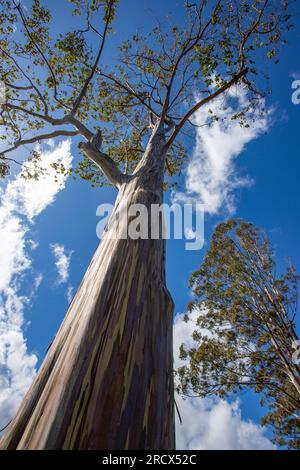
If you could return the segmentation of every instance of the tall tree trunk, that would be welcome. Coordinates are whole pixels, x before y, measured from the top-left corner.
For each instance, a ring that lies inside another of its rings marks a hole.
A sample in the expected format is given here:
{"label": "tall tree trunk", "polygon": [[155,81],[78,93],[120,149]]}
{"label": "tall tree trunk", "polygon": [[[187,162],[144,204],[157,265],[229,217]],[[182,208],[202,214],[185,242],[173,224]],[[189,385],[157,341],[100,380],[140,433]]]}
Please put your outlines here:
{"label": "tall tree trunk", "polygon": [[[165,284],[165,247],[163,239],[111,239],[109,228],[98,248],[41,368],[37,376],[1,442],[1,449],[175,449],[174,417],[172,332],[173,316],[173,303]],[[120,215],[121,207],[137,203],[144,204],[149,209],[152,204],[161,204],[163,197],[163,172],[165,161],[163,126],[158,126],[153,134],[143,158],[134,174],[120,186],[111,223]],[[121,225],[125,222],[120,216]]]}

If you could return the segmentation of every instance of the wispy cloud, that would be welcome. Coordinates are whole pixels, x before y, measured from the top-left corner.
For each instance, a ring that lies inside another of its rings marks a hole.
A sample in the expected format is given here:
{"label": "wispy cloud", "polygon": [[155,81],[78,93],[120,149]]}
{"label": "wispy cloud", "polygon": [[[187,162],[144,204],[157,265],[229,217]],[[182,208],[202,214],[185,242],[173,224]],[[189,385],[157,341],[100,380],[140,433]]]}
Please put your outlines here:
{"label": "wispy cloud", "polygon": [[[241,404],[239,400],[231,402],[215,398],[188,398],[184,399],[177,395],[176,400],[182,420],[182,425],[179,421],[178,416],[176,416],[176,439],[177,449],[182,450],[191,450],[230,449],[234,450],[239,449],[243,450],[250,449],[274,449],[273,445],[265,435],[265,429],[252,421],[242,419]],[[179,347],[183,343],[189,346],[193,346],[192,333],[196,327],[197,312],[195,310],[190,316],[190,321],[187,323],[183,321],[183,314],[177,315],[174,322],[174,355],[175,369],[182,365],[182,361],[178,358]]]}
{"label": "wispy cloud", "polygon": [[57,283],[60,284],[65,283],[68,281],[70,264],[72,253],[71,251],[67,251],[64,245],[56,243],[50,245],[55,260],[55,264],[57,271],[58,276]]}
{"label": "wispy cloud", "polygon": [[[69,279],[70,264],[73,251],[67,250],[63,244],[55,243],[50,245],[53,255],[58,277],[57,278],[56,285],[59,285],[67,283]],[[66,292],[66,298],[69,304],[71,302],[73,295],[73,286],[69,283]]]}
{"label": "wispy cloud", "polygon": [[25,324],[24,311],[42,281],[42,273],[35,273],[35,281],[29,293],[25,294],[22,285],[23,276],[32,268],[31,250],[36,249],[37,243],[31,239],[29,234],[31,225],[35,222],[35,218],[53,202],[58,192],[65,186],[66,176],[59,175],[55,182],[54,171],[50,165],[59,160],[68,168],[71,164],[70,141],[64,141],[51,151],[42,151],[42,163],[47,172],[37,181],[26,182],[20,174],[13,179],[4,187],[0,189],[0,287],[0,428],[4,426],[13,415],[30,384],[36,372],[37,356],[28,351],[24,331]]}
{"label": "wispy cloud", "polygon": [[[196,141],[191,160],[187,167],[185,183],[185,192],[178,192],[173,194],[173,201],[204,204],[206,213],[217,214],[222,208],[231,213],[235,212],[235,200],[234,191],[244,186],[249,186],[252,182],[247,178],[239,176],[235,167],[235,158],[242,153],[248,143],[268,130],[269,122],[269,114],[260,114],[260,109],[264,104],[263,100],[255,109],[249,109],[248,113],[251,123],[250,127],[241,127],[239,121],[230,119],[234,114],[243,110],[249,106],[246,95],[246,91],[240,87],[235,87],[225,97],[221,97],[212,103],[202,107],[195,115],[194,122],[197,126]],[[219,120],[213,120],[209,125],[205,125],[212,114],[209,110],[218,115]]]}
{"label": "wispy cloud", "polygon": [[300,78],[300,72],[298,71],[294,71],[290,73],[290,77],[295,80],[299,80]]}
{"label": "wispy cloud", "polygon": [[68,303],[71,303],[73,296],[74,287],[71,285],[69,285],[66,293],[66,297],[68,301]]}

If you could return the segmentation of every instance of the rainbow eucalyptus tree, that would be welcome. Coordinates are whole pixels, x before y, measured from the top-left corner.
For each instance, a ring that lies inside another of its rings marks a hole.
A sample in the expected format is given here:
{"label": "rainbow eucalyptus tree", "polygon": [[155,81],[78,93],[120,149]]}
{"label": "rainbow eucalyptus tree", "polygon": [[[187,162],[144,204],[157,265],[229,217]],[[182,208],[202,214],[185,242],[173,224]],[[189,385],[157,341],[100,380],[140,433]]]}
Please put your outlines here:
{"label": "rainbow eucalyptus tree", "polygon": [[[296,328],[298,308],[298,283],[299,279],[293,266],[289,266],[284,275],[278,276],[273,250],[264,233],[250,223],[237,219],[232,219],[217,226],[212,237],[212,241],[200,268],[192,274],[190,281],[194,296],[188,307],[189,312],[193,312],[197,317],[192,347],[180,346],[180,357],[185,361],[183,366],[178,369],[178,391],[184,395],[205,397],[214,395],[223,398],[242,390],[250,389],[261,394],[261,405],[265,405],[269,412],[261,419],[262,425],[270,424],[274,434],[273,441],[276,445],[286,446],[292,449],[300,449],[300,381],[299,352],[296,347],[300,344]],[[189,322],[189,314],[184,319]]]}
{"label": "rainbow eucalyptus tree", "polygon": [[[176,18],[154,23],[153,29],[117,44],[118,35],[111,35],[112,21],[117,31],[116,0],[77,0],[50,2],[39,0],[7,0],[1,2],[0,76],[6,90],[5,101],[1,108],[2,137],[8,141],[2,148],[0,163],[3,177],[9,172],[9,166],[15,163],[23,164],[23,175],[29,179],[39,177],[40,157],[35,145],[47,139],[65,136],[75,139],[79,148],[77,166],[71,170],[97,187],[108,182],[119,191],[109,226],[118,218],[118,225],[126,229],[120,208],[137,203],[149,207],[163,202],[163,189],[175,182],[187,156],[187,136],[195,132],[194,113],[237,84],[248,92],[248,112],[256,99],[260,100],[261,79],[257,77],[260,63],[275,57],[289,23],[288,2],[265,0],[232,2],[228,0],[187,2],[178,7]],[[163,237],[131,239],[112,238],[108,227],[37,375],[1,442],[1,449],[171,449],[175,447],[172,342],[173,303],[165,282],[165,244]],[[30,163],[16,160],[15,149],[32,144]],[[59,32],[55,26],[62,6],[66,27]],[[245,125],[246,111],[233,115]],[[54,166],[57,171],[65,171],[59,160]],[[219,118],[209,113],[210,120]]]}

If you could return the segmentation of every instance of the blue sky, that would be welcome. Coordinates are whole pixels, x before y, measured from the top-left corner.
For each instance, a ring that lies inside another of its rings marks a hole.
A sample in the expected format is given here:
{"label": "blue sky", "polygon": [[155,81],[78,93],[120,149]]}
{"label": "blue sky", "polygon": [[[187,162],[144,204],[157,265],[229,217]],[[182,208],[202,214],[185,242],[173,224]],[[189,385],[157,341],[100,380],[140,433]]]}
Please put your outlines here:
{"label": "blue sky", "polygon": [[[170,240],[167,244],[167,284],[175,302],[175,314],[184,312],[191,294],[188,288],[189,276],[201,263],[212,232],[216,224],[229,216],[228,199],[235,206],[235,215],[251,222],[266,230],[275,248],[279,271],[285,267],[286,260],[290,258],[300,272],[299,253],[300,227],[299,222],[299,188],[300,166],[299,142],[300,124],[300,105],[294,105],[291,100],[293,79],[300,78],[300,32],[298,23],[290,35],[288,44],[281,55],[280,63],[276,66],[267,64],[272,94],[267,100],[267,106],[273,110],[268,119],[252,137],[245,138],[237,129],[235,135],[230,128],[223,130],[226,136],[233,136],[241,141],[241,151],[230,159],[230,170],[222,183],[223,196],[218,207],[213,208],[205,214],[205,247],[199,251],[185,251],[183,240]],[[2,397],[7,411],[0,413],[0,428],[4,425],[30,381],[36,367],[40,365],[46,350],[65,314],[68,305],[67,292],[75,292],[99,242],[96,236],[96,209],[99,204],[115,201],[116,193],[113,188],[92,189],[86,182],[72,181],[69,177],[59,188],[48,182],[52,189],[48,198],[43,193],[43,187],[38,188],[35,195],[28,195],[27,207],[20,194],[13,199],[16,205],[8,210],[18,219],[22,248],[18,262],[29,260],[22,270],[8,266],[5,252],[0,262],[2,273],[11,270],[10,280],[16,298],[28,297],[19,309],[20,319],[18,326],[24,338],[22,360],[25,356],[31,358],[26,364],[28,374],[22,370],[18,372],[25,377],[11,403],[6,393],[15,385],[11,381],[8,385],[3,378],[9,369],[17,371],[16,365],[6,362],[0,371],[4,385]],[[257,398],[250,392],[229,403],[201,401],[180,404],[185,421],[183,427],[178,427],[179,445],[186,448],[193,445],[202,448],[244,448],[248,441],[258,448],[269,448],[270,444],[264,436],[269,436],[268,431],[262,431],[257,425],[261,412]],[[127,0],[121,3],[115,27],[120,37],[150,23],[156,11],[163,15],[171,9],[176,17],[175,1],[164,2]],[[214,152],[205,135],[200,135],[190,148],[191,157],[198,158],[201,151]],[[180,191],[195,201],[203,194],[194,184],[192,193],[187,190],[190,176],[186,172],[180,183]],[[20,185],[12,174],[10,193],[5,183],[1,183],[0,206],[5,204],[5,194],[11,195]],[[57,1],[57,30],[64,25],[64,2]],[[29,208],[31,196],[45,200],[45,204],[33,209],[31,222]],[[247,178],[252,181],[252,185],[232,189],[233,179]],[[63,152],[76,160],[78,153],[75,143],[68,149],[66,143]],[[175,329],[178,341],[188,334],[177,322]],[[234,153],[229,138],[228,143],[223,145],[224,152]],[[3,234],[11,239],[8,225],[2,224]],[[43,149],[50,153],[54,151],[58,142],[52,147],[48,145]],[[166,202],[175,196],[166,194]],[[227,438],[219,433],[228,430]],[[211,135],[220,137],[217,130]],[[111,52],[108,48],[106,53],[107,59]],[[300,11],[300,1],[295,3]],[[189,171],[195,171],[195,166],[191,166]],[[55,265],[60,258],[60,266]]]}

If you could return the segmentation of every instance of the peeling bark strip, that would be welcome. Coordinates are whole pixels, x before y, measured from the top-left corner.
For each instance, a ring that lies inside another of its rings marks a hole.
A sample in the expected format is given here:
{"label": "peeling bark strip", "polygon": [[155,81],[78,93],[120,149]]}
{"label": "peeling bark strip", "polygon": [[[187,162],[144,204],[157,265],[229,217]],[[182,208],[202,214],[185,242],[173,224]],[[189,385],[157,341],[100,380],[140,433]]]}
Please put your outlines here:
{"label": "peeling bark strip", "polygon": [[[107,232],[98,248],[41,368],[18,412],[1,441],[1,449],[175,449],[173,378],[172,327],[173,321],[173,303],[165,284],[165,240],[113,240]],[[149,207],[162,202],[163,167],[165,163],[164,133],[162,127],[158,126],[134,175],[120,185],[112,220],[117,217],[120,205],[140,203]]]}

